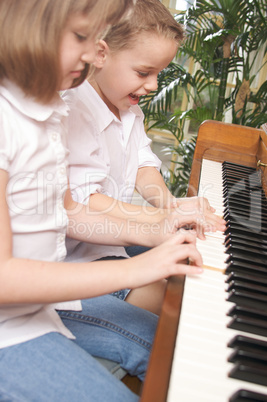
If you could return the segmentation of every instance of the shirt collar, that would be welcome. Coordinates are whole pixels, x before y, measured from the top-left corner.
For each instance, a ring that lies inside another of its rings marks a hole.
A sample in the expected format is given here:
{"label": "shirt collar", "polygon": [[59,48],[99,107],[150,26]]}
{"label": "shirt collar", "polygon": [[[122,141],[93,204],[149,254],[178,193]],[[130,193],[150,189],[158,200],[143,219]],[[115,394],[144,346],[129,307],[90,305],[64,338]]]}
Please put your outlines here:
{"label": "shirt collar", "polygon": [[47,105],[44,105],[37,102],[31,97],[26,97],[24,93],[17,85],[12,82],[8,80],[4,80],[3,84],[0,87],[0,94],[20,112],[28,117],[38,121],[44,121],[48,119],[54,112],[56,112],[67,117],[69,109],[63,100],[59,97],[54,101]]}
{"label": "shirt collar", "polygon": [[95,121],[98,127],[98,133],[102,132],[114,121],[122,125],[122,121],[125,120],[129,121],[132,126],[136,116],[140,115],[139,107],[130,107],[128,111],[121,112],[121,121],[117,119],[117,117],[113,114],[105,103],[94,88],[87,82],[81,85],[87,85],[87,90],[91,99],[91,101],[95,106],[94,111]]}

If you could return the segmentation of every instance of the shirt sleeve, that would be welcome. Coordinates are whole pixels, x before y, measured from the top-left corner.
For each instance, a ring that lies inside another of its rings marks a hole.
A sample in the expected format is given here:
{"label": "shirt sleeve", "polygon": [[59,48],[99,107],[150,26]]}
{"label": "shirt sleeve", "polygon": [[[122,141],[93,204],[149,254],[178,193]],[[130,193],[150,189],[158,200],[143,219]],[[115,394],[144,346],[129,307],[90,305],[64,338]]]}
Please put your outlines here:
{"label": "shirt sleeve", "polygon": [[67,138],[67,144],[69,151],[69,178],[70,188],[74,201],[85,204],[88,203],[90,195],[96,193],[104,193],[103,186],[106,179],[109,173],[109,169],[103,156],[102,148],[100,143],[101,139],[96,133],[93,121],[88,119],[85,123],[84,120],[87,115],[79,111],[79,103],[73,108],[69,118],[69,126]]}
{"label": "shirt sleeve", "polygon": [[156,167],[159,171],[161,166],[161,162],[160,160],[152,151],[150,146],[152,141],[148,138],[144,129],[144,120],[143,113],[141,112],[136,120],[137,132],[139,135],[139,145],[138,154],[139,164],[139,168],[146,167]]}
{"label": "shirt sleeve", "polygon": [[12,144],[14,143],[14,135],[11,135],[12,131],[16,132],[14,127],[12,130],[12,121],[15,119],[8,119],[6,113],[4,114],[3,110],[0,110],[0,169],[2,169],[6,171],[8,171],[10,166],[10,161],[12,160],[12,156],[13,152],[12,149],[14,148]]}

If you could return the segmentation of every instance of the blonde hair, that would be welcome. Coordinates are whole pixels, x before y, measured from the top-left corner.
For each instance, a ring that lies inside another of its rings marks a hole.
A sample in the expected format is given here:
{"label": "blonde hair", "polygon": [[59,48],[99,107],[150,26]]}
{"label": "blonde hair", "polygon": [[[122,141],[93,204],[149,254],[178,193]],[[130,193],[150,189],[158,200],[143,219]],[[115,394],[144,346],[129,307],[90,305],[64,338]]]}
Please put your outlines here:
{"label": "blonde hair", "polygon": [[[47,103],[54,97],[60,81],[59,48],[63,30],[69,18],[76,13],[80,13],[85,16],[89,16],[92,23],[90,29],[93,37],[104,25],[117,23],[131,8],[134,0],[8,0],[0,0],[0,82],[7,78],[15,83],[28,95],[43,103]],[[73,82],[73,86],[78,86],[86,77],[89,69],[87,64],[81,77]]]}
{"label": "blonde hair", "polygon": [[158,0],[137,0],[131,16],[128,20],[122,21],[110,28],[105,37],[102,38],[108,45],[111,51],[114,52],[124,49],[132,48],[135,44],[138,37],[145,33],[155,34],[162,37],[176,41],[178,47],[182,42],[184,38],[184,32],[183,28],[174,18],[167,8]]}

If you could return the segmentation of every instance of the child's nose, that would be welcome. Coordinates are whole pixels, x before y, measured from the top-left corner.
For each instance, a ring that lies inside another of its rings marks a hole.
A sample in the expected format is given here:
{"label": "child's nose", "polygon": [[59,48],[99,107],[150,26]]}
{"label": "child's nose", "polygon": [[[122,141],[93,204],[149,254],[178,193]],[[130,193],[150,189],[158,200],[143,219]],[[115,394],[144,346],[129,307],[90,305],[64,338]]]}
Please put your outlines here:
{"label": "child's nose", "polygon": [[89,46],[87,47],[86,47],[81,57],[81,60],[86,63],[90,64],[94,62],[95,60],[96,55],[96,51],[94,46]]}
{"label": "child's nose", "polygon": [[145,85],[144,86],[146,91],[148,92],[155,91],[158,87],[158,85],[157,76],[150,76],[146,81]]}

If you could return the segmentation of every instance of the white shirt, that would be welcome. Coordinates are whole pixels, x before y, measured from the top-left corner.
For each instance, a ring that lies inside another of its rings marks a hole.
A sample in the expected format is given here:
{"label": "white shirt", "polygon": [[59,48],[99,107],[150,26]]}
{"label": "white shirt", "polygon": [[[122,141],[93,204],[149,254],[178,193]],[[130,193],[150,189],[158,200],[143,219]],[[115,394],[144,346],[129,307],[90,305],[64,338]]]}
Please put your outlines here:
{"label": "white shirt", "polygon": [[[64,144],[66,131],[65,124],[68,108],[60,98],[55,104],[47,106],[40,105],[30,98],[26,98],[21,90],[11,82],[5,81],[0,88],[0,168],[8,172],[9,178],[6,195],[9,209],[13,238],[13,257],[26,258],[48,261],[63,261],[66,254],[65,239],[68,220],[63,204],[63,198],[67,185],[67,167],[66,162],[67,152]],[[47,333],[57,331],[72,339],[74,337],[64,325],[52,305],[32,304],[0,306],[0,348],[29,340]]]}
{"label": "white shirt", "polygon": [[[144,129],[144,116],[139,106],[133,106],[127,111],[120,112],[121,120],[117,119],[91,85],[86,80],[81,86],[64,92],[62,96],[70,108],[69,123],[67,142],[70,153],[69,159],[70,165],[70,171],[69,176],[73,199],[80,203],[87,204],[91,194],[100,193],[107,195],[115,199],[130,203],[134,192],[138,168],[149,166],[160,168],[161,162],[151,150],[150,145],[151,141],[147,136]],[[127,256],[123,247],[99,246],[83,243],[67,238],[67,261],[91,261],[106,256]],[[114,228],[114,236],[119,234],[119,228]],[[100,227],[95,229],[101,231]]]}

